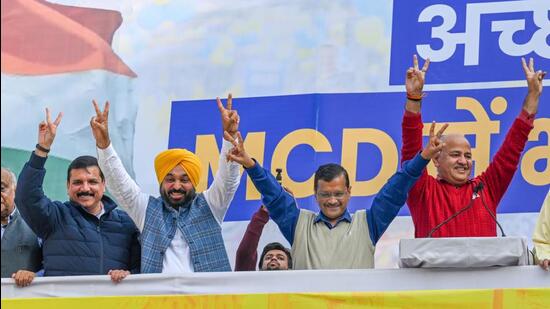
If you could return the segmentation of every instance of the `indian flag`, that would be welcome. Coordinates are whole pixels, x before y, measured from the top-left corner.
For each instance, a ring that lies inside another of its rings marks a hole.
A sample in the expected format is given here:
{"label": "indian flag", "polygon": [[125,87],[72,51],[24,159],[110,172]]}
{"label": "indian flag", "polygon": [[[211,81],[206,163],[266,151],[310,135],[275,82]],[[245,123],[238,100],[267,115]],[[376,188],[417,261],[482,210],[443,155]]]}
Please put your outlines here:
{"label": "indian flag", "polygon": [[108,99],[111,103],[110,128],[113,142],[128,171],[133,175],[133,142],[137,105],[133,97],[133,80],[138,76],[116,55],[111,46],[114,33],[122,23],[122,16],[118,11],[61,5],[38,0],[9,0],[1,3],[1,92],[2,166],[10,167],[17,173],[28,158],[36,143],[38,123],[45,118],[45,107],[49,107],[54,115],[63,111],[64,117],[58,131],[47,166],[48,172],[45,184],[46,191],[52,198],[65,199],[64,183],[66,175],[66,167],[71,160],[80,155],[95,155],[95,143],[88,123],[94,112],[91,103],[92,98],[102,102]]}

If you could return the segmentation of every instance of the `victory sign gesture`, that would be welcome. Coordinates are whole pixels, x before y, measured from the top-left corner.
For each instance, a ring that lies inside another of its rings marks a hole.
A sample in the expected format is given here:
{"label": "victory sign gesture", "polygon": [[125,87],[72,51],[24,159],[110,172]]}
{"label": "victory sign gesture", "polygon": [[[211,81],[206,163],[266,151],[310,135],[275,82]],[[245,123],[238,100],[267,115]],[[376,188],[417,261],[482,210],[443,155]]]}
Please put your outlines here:
{"label": "victory sign gesture", "polygon": [[90,123],[93,135],[96,141],[97,148],[103,149],[107,148],[110,144],[110,139],[108,129],[108,118],[110,103],[106,101],[103,112],[101,111],[98,105],[94,99],[93,102],[94,108],[97,114],[91,118]]}
{"label": "victory sign gesture", "polygon": [[435,130],[435,121],[433,121],[430,128],[430,132],[429,139],[428,143],[424,149],[422,150],[421,155],[425,160],[429,160],[433,158],[441,151],[445,144],[442,140],[442,136],[444,132],[447,128],[449,124],[444,124],[436,134],[434,134]]}
{"label": "victory sign gesture", "polygon": [[51,115],[50,110],[46,107],[46,120],[41,122],[38,127],[38,141],[37,148],[44,156],[48,153],[56,135],[57,129],[61,121],[63,114],[60,112],[54,122],[51,121]]}
{"label": "victory sign gesture", "polygon": [[[236,132],[237,134],[240,118],[236,110],[232,110],[232,94],[229,94],[227,100],[227,105],[225,108],[219,97],[215,98],[217,99],[218,110],[219,109],[222,121],[222,128],[224,132],[228,132],[231,137],[236,137]],[[225,133],[224,136],[225,138]]]}
{"label": "victory sign gesture", "polygon": [[429,67],[430,61],[428,57],[421,70],[419,67],[418,59],[417,55],[413,55],[413,67],[409,67],[406,73],[406,79],[405,83],[407,95],[416,97],[421,98],[423,93],[423,88],[425,81],[425,76],[427,71]]}

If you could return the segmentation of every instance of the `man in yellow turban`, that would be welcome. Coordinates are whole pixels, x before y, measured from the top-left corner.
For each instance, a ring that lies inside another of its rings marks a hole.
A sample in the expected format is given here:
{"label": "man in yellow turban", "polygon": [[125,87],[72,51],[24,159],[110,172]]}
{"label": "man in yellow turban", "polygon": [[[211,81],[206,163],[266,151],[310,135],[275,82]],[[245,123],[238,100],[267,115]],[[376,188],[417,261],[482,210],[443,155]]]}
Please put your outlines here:
{"label": "man in yellow turban", "polygon": [[[155,160],[155,170],[159,184],[163,184],[163,182],[166,178],[165,184],[161,187],[161,195],[165,201],[173,207],[177,208],[189,202],[195,196],[195,189],[199,182],[201,175],[201,163],[198,157],[193,153],[185,149],[169,149],[158,154]],[[177,182],[174,179],[177,174],[183,175],[182,187],[176,187]]]}
{"label": "man in yellow turban", "polygon": [[93,102],[96,112],[90,123],[97,147],[99,164],[105,175],[107,187],[112,195],[127,212],[141,231],[142,249],[141,273],[172,273],[222,271],[231,271],[222,236],[221,224],[230,203],[240,183],[240,165],[225,159],[233,147],[230,141],[237,137],[239,117],[236,111],[232,109],[232,98],[229,94],[226,109],[218,97],[217,101],[222,120],[223,130],[228,132],[222,146],[219,163],[219,168],[210,187],[205,192],[195,193],[201,177],[201,162],[195,154],[185,149],[169,149],[158,154],[154,162],[157,179],[159,183],[160,197],[153,197],[143,192],[125,170],[110,141],[108,130],[108,121],[109,103],[107,102],[103,111]]}

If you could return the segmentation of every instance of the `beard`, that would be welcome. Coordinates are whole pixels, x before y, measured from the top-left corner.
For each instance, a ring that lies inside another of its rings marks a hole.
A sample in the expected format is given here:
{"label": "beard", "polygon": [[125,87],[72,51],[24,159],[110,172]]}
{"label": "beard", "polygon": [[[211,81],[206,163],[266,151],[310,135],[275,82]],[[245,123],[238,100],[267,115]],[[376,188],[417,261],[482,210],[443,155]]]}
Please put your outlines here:
{"label": "beard", "polygon": [[278,264],[271,265],[271,263],[270,263],[268,264],[267,264],[264,270],[265,271],[272,271],[283,270],[283,267],[282,269],[281,264],[277,263]]}
{"label": "beard", "polygon": [[269,266],[264,270],[267,271],[277,271],[282,269],[278,266],[276,267],[269,267]]}
{"label": "beard", "polygon": [[[163,201],[171,207],[175,209],[179,209],[181,207],[187,207],[187,206],[194,198],[196,194],[195,190],[193,187],[191,190],[187,191],[180,189],[176,190],[174,189],[167,191],[163,190],[161,186],[160,191],[161,196],[163,199]],[[184,195],[184,198],[180,201],[174,201],[170,196],[171,193],[179,193]]]}
{"label": "beard", "polygon": [[6,210],[2,210],[1,213],[1,219],[2,221],[6,220],[9,216],[9,214],[7,210],[6,208]]}
{"label": "beard", "polygon": [[9,206],[6,204],[2,203],[1,213],[1,217],[2,221],[7,220],[11,212],[9,210]]}

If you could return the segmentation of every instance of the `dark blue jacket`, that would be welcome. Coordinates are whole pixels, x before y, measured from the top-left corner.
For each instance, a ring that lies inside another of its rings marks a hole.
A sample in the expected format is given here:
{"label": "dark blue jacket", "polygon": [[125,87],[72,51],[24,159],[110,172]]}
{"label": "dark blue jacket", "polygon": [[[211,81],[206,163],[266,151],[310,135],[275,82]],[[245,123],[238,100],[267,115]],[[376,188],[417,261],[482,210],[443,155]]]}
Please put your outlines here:
{"label": "dark blue jacket", "polygon": [[138,241],[139,231],[129,216],[123,211],[119,209],[113,200],[106,196],[102,198],[105,212],[100,219],[84,210],[79,204],[68,202],[52,201],[44,195],[42,186],[46,171],[43,167],[47,159],[35,155],[33,151],[30,159],[23,168],[18,180],[15,199],[21,215],[37,236],[43,239],[43,252],[45,276],[90,275],[106,275],[110,269],[122,269],[129,270],[133,273],[139,273],[140,265],[140,246]]}

